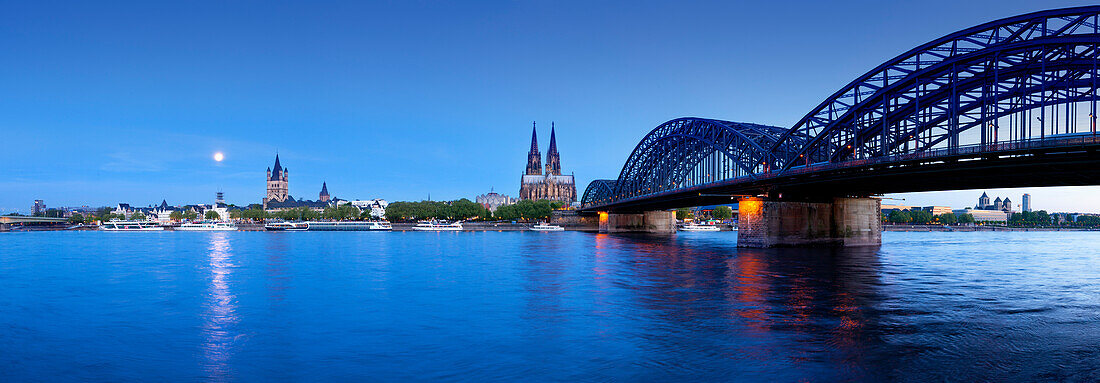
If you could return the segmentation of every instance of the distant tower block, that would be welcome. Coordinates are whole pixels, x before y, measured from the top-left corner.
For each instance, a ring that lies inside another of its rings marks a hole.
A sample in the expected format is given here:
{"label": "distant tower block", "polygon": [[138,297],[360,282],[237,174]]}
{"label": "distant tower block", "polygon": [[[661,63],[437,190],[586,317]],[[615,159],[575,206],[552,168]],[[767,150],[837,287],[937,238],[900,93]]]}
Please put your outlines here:
{"label": "distant tower block", "polygon": [[1022,195],[1022,211],[1027,212],[1028,212],[1032,211],[1031,206],[1031,195],[1026,193]]}

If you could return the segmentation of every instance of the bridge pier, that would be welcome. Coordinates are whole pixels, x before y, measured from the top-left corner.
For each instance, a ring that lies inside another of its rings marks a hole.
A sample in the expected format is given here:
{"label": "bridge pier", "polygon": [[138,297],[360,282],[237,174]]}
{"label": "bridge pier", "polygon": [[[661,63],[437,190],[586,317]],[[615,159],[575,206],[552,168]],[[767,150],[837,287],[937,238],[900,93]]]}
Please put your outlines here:
{"label": "bridge pier", "polygon": [[10,224],[6,223],[0,223],[0,232],[5,231],[10,231]]}
{"label": "bridge pier", "polygon": [[759,198],[744,198],[739,201],[738,246],[758,248],[792,246],[872,246],[881,244],[881,209],[879,200],[872,198],[833,198],[829,201],[815,202],[805,202],[787,201]]}
{"label": "bridge pier", "polygon": [[647,211],[643,213],[617,213],[599,212],[599,232],[604,233],[638,232],[653,233],[672,233],[676,232],[676,225],[675,212],[671,211]]}

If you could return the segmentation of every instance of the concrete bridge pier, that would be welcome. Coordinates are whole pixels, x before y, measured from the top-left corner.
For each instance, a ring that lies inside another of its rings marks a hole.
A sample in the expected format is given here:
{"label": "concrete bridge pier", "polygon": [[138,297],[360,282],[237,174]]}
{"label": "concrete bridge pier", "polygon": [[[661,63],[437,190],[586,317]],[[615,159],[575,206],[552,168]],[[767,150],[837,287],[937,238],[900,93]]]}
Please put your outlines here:
{"label": "concrete bridge pier", "polygon": [[619,213],[599,212],[599,232],[604,233],[638,232],[651,233],[676,233],[676,220],[674,211],[647,211],[642,213]]}
{"label": "concrete bridge pier", "polygon": [[792,246],[873,246],[881,244],[881,211],[880,200],[872,198],[834,198],[826,201],[804,202],[787,201],[761,198],[743,198],[739,202],[738,246],[758,248]]}
{"label": "concrete bridge pier", "polygon": [[6,223],[0,223],[0,231],[10,231],[10,224]]}

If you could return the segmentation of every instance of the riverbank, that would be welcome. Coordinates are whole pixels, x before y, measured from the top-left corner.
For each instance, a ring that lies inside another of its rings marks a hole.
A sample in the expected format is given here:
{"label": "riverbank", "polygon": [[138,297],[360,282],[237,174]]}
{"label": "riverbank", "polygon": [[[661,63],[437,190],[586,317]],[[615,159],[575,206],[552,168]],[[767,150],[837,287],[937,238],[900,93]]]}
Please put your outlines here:
{"label": "riverbank", "polygon": [[1100,231],[1098,228],[1083,228],[1065,227],[1043,228],[1012,227],[1000,226],[955,226],[933,225],[883,225],[883,231],[898,232],[930,232],[934,231],[939,232],[976,232],[980,231],[1001,232],[1025,232],[1032,231],[1043,232],[1066,231]]}

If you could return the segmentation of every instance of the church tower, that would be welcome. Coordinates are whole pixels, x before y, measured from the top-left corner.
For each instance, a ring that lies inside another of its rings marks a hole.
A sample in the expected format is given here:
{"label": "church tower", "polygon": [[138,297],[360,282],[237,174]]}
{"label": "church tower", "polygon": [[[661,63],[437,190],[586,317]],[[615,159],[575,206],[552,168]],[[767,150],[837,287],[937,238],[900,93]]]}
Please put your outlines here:
{"label": "church tower", "polygon": [[561,170],[560,159],[556,144],[554,123],[552,121],[552,127],[549,147],[547,156],[546,173],[549,175],[561,175]]}
{"label": "church tower", "polygon": [[985,209],[990,205],[990,201],[988,196],[987,193],[983,192],[982,196],[980,196],[976,208],[980,210]]}
{"label": "church tower", "polygon": [[327,182],[323,182],[323,185],[321,190],[319,194],[319,201],[322,202],[329,202],[331,198],[327,189]]}
{"label": "church tower", "polygon": [[288,170],[282,167],[280,161],[278,154],[276,156],[274,167],[267,170],[267,192],[264,201],[265,209],[268,201],[286,202],[288,195]]}
{"label": "church tower", "polygon": [[541,154],[538,149],[537,136],[537,132],[533,121],[532,132],[531,147],[528,156],[526,171],[525,175],[542,175]]}

